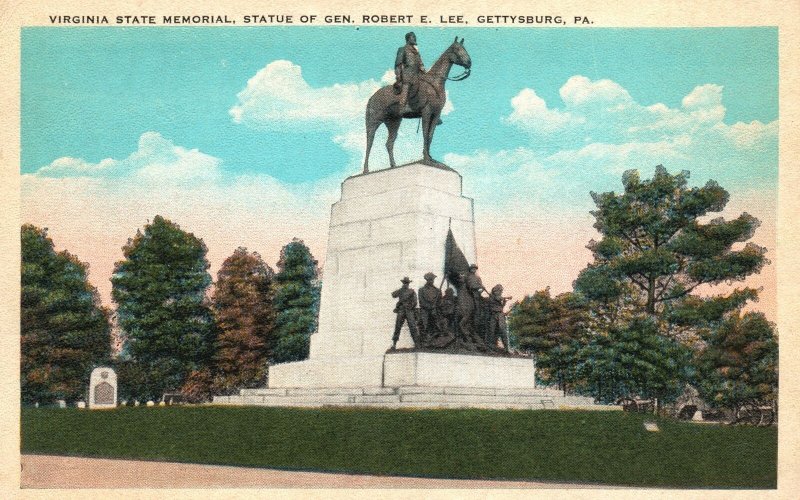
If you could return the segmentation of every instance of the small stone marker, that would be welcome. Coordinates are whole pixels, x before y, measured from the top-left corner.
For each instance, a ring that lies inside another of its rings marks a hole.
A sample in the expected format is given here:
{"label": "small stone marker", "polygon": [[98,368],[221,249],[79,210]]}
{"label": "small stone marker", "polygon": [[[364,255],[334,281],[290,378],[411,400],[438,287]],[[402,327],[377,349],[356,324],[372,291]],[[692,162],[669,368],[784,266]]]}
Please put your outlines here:
{"label": "small stone marker", "polygon": [[655,422],[645,422],[644,425],[645,429],[650,432],[659,432],[660,430],[658,426]]}
{"label": "small stone marker", "polygon": [[86,403],[83,401],[79,401],[76,403],[76,407],[80,409],[85,409],[86,407]]}
{"label": "small stone marker", "polygon": [[89,393],[89,408],[93,409],[106,408],[115,408],[117,405],[117,376],[114,370],[108,367],[97,367],[92,372],[90,376]]}
{"label": "small stone marker", "polygon": [[694,421],[703,421],[703,416],[702,411],[698,410],[694,413],[694,414],[691,420]]}
{"label": "small stone marker", "polygon": [[66,408],[67,406],[66,401],[64,400],[57,400],[57,404],[59,408]]}
{"label": "small stone marker", "polygon": [[146,404],[147,407],[151,407],[155,405],[155,404],[152,400],[148,400]]}

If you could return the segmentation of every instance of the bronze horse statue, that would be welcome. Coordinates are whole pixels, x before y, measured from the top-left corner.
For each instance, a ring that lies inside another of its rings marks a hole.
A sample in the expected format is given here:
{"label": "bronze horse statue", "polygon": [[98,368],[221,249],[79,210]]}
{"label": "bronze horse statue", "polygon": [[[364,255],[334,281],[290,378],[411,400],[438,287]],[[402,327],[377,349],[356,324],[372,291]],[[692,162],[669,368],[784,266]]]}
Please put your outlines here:
{"label": "bronze horse statue", "polygon": [[[454,41],[426,73],[420,75],[417,88],[410,88],[407,104],[412,110],[404,115],[399,102],[400,96],[395,93],[392,85],[386,86],[375,92],[368,101],[365,118],[367,139],[363,173],[369,173],[368,161],[376,130],[381,124],[385,124],[388,130],[388,138],[386,144],[391,168],[396,166],[393,154],[393,148],[402,118],[420,118],[422,123],[423,137],[423,163],[436,166],[440,163],[430,157],[430,147],[435,129],[446,101],[445,80],[461,81],[470,75],[471,59],[463,45],[464,39],[459,40],[457,36]],[[459,77],[449,78],[449,73],[454,63],[466,69]]]}

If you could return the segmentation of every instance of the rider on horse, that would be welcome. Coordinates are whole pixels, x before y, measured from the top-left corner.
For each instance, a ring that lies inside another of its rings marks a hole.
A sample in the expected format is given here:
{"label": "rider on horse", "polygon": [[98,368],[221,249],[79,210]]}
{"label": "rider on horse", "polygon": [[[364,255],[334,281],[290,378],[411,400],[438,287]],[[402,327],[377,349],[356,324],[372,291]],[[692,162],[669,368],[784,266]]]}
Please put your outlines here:
{"label": "rider on horse", "polygon": [[[405,35],[406,44],[398,49],[395,62],[395,69],[396,81],[394,85],[395,93],[400,93],[399,102],[399,106],[401,115],[405,115],[414,111],[408,106],[409,94],[413,88],[415,95],[419,84],[418,80],[421,75],[425,74],[426,70],[418,50],[417,45],[416,37],[414,32],[410,32]],[[437,124],[442,124],[441,120],[438,120]]]}

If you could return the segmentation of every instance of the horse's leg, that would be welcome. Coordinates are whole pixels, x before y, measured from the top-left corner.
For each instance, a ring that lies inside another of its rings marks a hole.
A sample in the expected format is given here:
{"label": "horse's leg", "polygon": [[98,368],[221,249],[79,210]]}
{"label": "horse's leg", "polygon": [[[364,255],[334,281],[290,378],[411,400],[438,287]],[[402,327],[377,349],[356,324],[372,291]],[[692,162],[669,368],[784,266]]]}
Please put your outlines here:
{"label": "horse's leg", "polygon": [[427,107],[422,110],[420,118],[422,122],[423,136],[423,162],[429,164],[433,163],[430,154],[430,136],[429,132],[431,128],[431,112],[429,107]]}
{"label": "horse's leg", "polygon": [[367,116],[366,123],[366,150],[364,164],[363,173],[369,173],[368,162],[370,153],[376,131],[381,122],[372,120]]}
{"label": "horse's leg", "polygon": [[424,115],[423,128],[424,145],[423,152],[424,159],[428,164],[437,165],[440,163],[431,157],[430,149],[435,129],[436,128],[440,113],[432,110],[429,107]]}
{"label": "horse's leg", "polygon": [[386,122],[386,126],[388,130],[388,136],[386,146],[388,153],[390,164],[390,168],[394,168],[396,166],[393,154],[393,147],[398,134],[398,131],[402,120],[401,116],[396,118],[387,118]]}

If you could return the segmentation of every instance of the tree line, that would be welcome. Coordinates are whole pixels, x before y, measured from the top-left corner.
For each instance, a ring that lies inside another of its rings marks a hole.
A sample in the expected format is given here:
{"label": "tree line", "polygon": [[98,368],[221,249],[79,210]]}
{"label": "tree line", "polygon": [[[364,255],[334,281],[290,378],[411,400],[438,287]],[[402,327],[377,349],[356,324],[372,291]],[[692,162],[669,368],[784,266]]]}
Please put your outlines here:
{"label": "tree line", "polygon": [[[87,282],[87,265],[66,251],[57,252],[46,230],[25,223],[22,227],[21,347],[22,351],[21,386],[23,404],[50,403],[59,399],[74,401],[84,398],[90,370],[97,365],[111,364],[118,370],[120,399],[157,400],[166,392],[179,392],[190,401],[208,400],[212,394],[232,393],[243,387],[261,387],[265,382],[267,364],[299,360],[308,356],[310,334],[316,330],[320,293],[318,265],[307,246],[297,238],[282,248],[275,272],[258,253],[239,247],[222,263],[213,286],[204,241],[161,216],[157,216],[123,246],[124,259],[116,263],[111,279],[114,321],[110,310],[102,305],[96,289]],[[122,338],[121,352],[112,353],[112,327]]]}
{"label": "tree line", "polygon": [[745,305],[758,299],[758,290],[741,286],[724,293],[714,293],[714,285],[739,283],[768,264],[765,248],[749,242],[760,222],[747,212],[730,221],[719,217],[707,220],[709,215],[724,210],[730,194],[713,180],[700,187],[688,187],[689,171],[671,175],[660,165],[651,179],[642,180],[635,169],[622,176],[623,192],[591,193],[597,210],[592,211],[601,240],[588,243],[594,259],[573,281],[573,290],[553,297],[548,287],[528,296],[513,306],[509,316],[510,329],[519,347],[536,355],[539,380],[565,390],[591,395],[601,402],[613,402],[625,398],[653,399],[660,406],[675,400],[689,386],[695,387],[706,403],[713,407],[737,412],[747,405],[771,405],[777,401],[778,361],[777,331],[761,312],[744,311]]}
{"label": "tree line", "polygon": [[[593,193],[595,226],[601,238],[588,244],[594,259],[578,274],[571,291],[553,297],[547,287],[514,304],[508,317],[512,343],[535,355],[539,380],[568,391],[591,395],[601,402],[614,402],[622,398],[647,398],[662,404],[675,400],[689,384],[696,388],[709,406],[737,411],[746,405],[768,405],[777,400],[778,338],[774,325],[760,312],[746,311],[746,305],[758,299],[758,290],[741,286],[715,295],[713,286],[742,281],[767,265],[766,249],[749,242],[760,222],[746,212],[731,220],[709,217],[725,209],[729,193],[713,180],[700,187],[688,187],[689,171],[671,174],[659,165],[651,179],[642,180],[636,170],[622,176],[623,192]],[[22,226],[21,359],[23,403],[83,399],[91,367],[112,362],[119,371],[121,399],[158,399],[166,392],[179,391],[193,401],[264,384],[267,363],[302,360],[308,356],[310,334],[316,330],[320,293],[318,264],[302,241],[296,239],[282,248],[276,272],[256,253],[239,247],[222,264],[213,288],[204,241],[158,215],[123,246],[123,260],[116,263],[111,280],[115,313],[101,305],[96,289],[87,281],[87,266],[67,251],[56,252],[46,230],[27,224]],[[118,330],[123,339],[121,352],[111,357],[111,328]]]}

